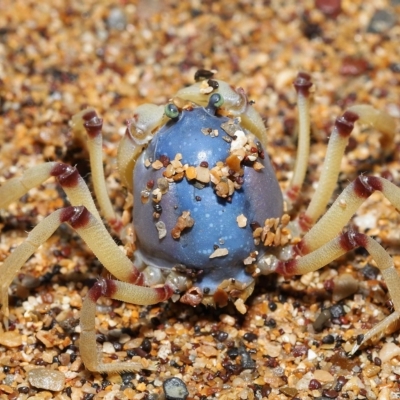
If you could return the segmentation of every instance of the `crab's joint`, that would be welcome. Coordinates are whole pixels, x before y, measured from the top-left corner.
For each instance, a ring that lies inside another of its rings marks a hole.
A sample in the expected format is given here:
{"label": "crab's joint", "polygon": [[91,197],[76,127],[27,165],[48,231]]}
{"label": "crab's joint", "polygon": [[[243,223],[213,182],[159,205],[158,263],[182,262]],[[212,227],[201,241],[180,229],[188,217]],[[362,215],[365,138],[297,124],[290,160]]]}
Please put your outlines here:
{"label": "crab's joint", "polygon": [[342,116],[338,117],[335,122],[335,129],[336,127],[338,133],[340,137],[346,138],[350,135],[354,127],[354,123],[359,119],[359,115],[351,111],[345,111]]}
{"label": "crab's joint", "polygon": [[79,173],[76,168],[66,164],[62,163],[57,163],[50,172],[50,175],[56,177],[58,181],[63,188],[73,188],[79,185]]}
{"label": "crab's joint", "polygon": [[100,297],[104,296],[109,298],[113,297],[117,290],[117,288],[114,281],[110,279],[106,279],[100,278],[98,280],[89,291],[88,295],[91,301],[96,302]]}
{"label": "crab's joint", "polygon": [[103,123],[103,119],[99,118],[95,110],[87,110],[89,111],[81,116],[84,121],[83,125],[87,133],[90,138],[94,138],[100,135],[101,135]]}
{"label": "crab's joint", "polygon": [[360,198],[367,199],[375,190],[382,191],[383,187],[381,180],[377,177],[371,176],[365,176],[361,175],[355,179],[353,185],[354,189],[354,193]]}
{"label": "crab's joint", "polygon": [[297,76],[293,84],[298,94],[305,97],[308,97],[310,93],[310,88],[312,87],[311,76],[308,74],[304,72],[300,72]]}
{"label": "crab's joint", "polygon": [[83,228],[88,225],[90,218],[90,214],[88,210],[83,206],[79,206],[75,207],[71,206],[63,209],[60,215],[60,222],[68,222],[73,228],[77,230]]}

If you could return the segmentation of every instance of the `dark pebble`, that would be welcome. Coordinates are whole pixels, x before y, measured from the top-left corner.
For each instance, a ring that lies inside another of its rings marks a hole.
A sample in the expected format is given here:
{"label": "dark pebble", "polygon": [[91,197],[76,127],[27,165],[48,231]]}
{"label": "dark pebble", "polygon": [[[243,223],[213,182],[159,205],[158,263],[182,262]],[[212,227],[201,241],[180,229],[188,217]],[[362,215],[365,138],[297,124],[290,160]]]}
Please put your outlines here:
{"label": "dark pebble", "polygon": [[340,74],[344,76],[358,76],[366,72],[369,68],[369,63],[364,59],[360,57],[359,57],[348,56],[343,58],[341,67],[340,68]]}
{"label": "dark pebble", "polygon": [[223,331],[218,331],[217,336],[216,334],[216,339],[220,342],[224,342],[228,337],[228,333]]}
{"label": "dark pebble", "polygon": [[320,10],[323,14],[327,15],[327,16],[335,18],[336,17],[340,14],[341,10],[341,0],[315,0],[315,4],[316,8]]}
{"label": "dark pebble", "polygon": [[338,305],[332,305],[334,306],[330,307],[330,311],[332,316],[332,318],[339,318],[345,315],[345,312],[343,306],[340,304],[336,304]]}
{"label": "dark pebble", "polygon": [[313,328],[318,332],[322,330],[330,319],[332,315],[330,310],[329,309],[325,309],[319,314],[317,318],[313,324]]}
{"label": "dark pebble", "polygon": [[232,348],[227,351],[227,355],[232,359],[234,359],[239,355],[239,351],[238,348],[234,347],[235,348]]}
{"label": "dark pebble", "polygon": [[376,279],[379,273],[379,269],[369,264],[368,264],[363,268],[361,269],[361,273],[363,274],[366,279],[372,280]]}
{"label": "dark pebble", "polygon": [[396,14],[391,11],[382,9],[376,11],[371,20],[367,28],[367,32],[372,33],[381,33],[386,31],[393,27],[396,22]]}
{"label": "dark pebble", "polygon": [[328,398],[331,399],[336,399],[338,397],[339,393],[334,390],[330,389],[324,389],[322,395],[323,393],[323,396]]}
{"label": "dark pebble", "polygon": [[277,308],[277,304],[274,302],[270,301],[268,305],[270,310],[273,311],[275,311]]}
{"label": "dark pebble", "polygon": [[244,334],[243,339],[249,342],[251,342],[257,340],[258,336],[255,334],[251,332],[248,332]]}
{"label": "dark pebble", "polygon": [[330,334],[322,338],[322,343],[325,344],[333,344],[335,341],[335,339],[333,335]]}
{"label": "dark pebble", "polygon": [[185,384],[181,379],[174,377],[164,380],[163,387],[166,399],[169,400],[186,400],[189,394],[189,393]]}
{"label": "dark pebble", "polygon": [[322,385],[319,381],[315,379],[311,379],[309,383],[309,389],[312,390],[316,390],[321,388],[322,386]]}

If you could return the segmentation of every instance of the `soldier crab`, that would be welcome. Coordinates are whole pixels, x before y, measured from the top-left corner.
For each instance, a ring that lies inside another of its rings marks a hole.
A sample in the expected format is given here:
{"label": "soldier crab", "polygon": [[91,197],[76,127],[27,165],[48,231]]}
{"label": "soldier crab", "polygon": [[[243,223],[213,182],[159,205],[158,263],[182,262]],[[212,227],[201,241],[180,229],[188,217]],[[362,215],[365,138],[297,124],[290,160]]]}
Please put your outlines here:
{"label": "soldier crab", "polygon": [[[85,241],[100,261],[117,279],[101,279],[89,290],[82,307],[80,348],[83,361],[89,370],[111,372],[144,368],[141,363],[125,362],[106,364],[96,352],[95,319],[96,301],[102,296],[142,305],[154,304],[173,297],[187,303],[224,306],[232,300],[240,312],[246,312],[244,302],[252,292],[257,276],[273,272],[289,275],[302,274],[317,270],[352,249],[362,246],[371,254],[385,280],[394,303],[395,312],[368,332],[352,351],[400,318],[400,298],[395,288],[400,286],[400,278],[389,255],[378,242],[367,235],[350,230],[340,233],[360,205],[375,189],[380,191],[400,210],[400,189],[382,177],[360,176],[346,188],[324,215],[325,210],[335,187],[341,159],[356,120],[370,124],[382,132],[381,143],[384,151],[391,151],[395,126],[391,117],[366,105],[353,106],[336,120],[329,144],[322,174],[318,187],[305,213],[289,222],[290,218],[284,211],[296,201],[304,180],[309,152],[309,90],[312,84],[308,75],[300,72],[294,84],[298,94],[299,126],[298,159],[290,186],[283,196],[266,152],[266,127],[242,89],[235,90],[225,82],[213,79],[210,71],[201,71],[197,76],[197,83],[178,92],[165,107],[147,104],[137,108],[119,147],[118,162],[121,180],[134,194],[133,224],[135,233],[135,258],[133,263],[115,243],[104,225],[102,216],[116,233],[120,232],[123,226],[114,212],[106,190],[101,158],[102,138],[102,121],[92,109],[85,110],[72,118],[75,131],[86,132],[94,187],[100,210],[100,214],[84,181],[74,167],[59,162],[51,162],[28,169],[22,176],[6,182],[0,189],[0,209],[5,207],[51,176],[55,176],[68,196],[71,206],[55,211],[36,226],[25,241],[4,261],[0,269],[3,280],[0,295],[2,310],[6,321],[8,314],[8,288],[18,271],[39,246],[47,240],[62,222],[68,222]],[[291,241],[291,231],[303,237],[299,242]]]}

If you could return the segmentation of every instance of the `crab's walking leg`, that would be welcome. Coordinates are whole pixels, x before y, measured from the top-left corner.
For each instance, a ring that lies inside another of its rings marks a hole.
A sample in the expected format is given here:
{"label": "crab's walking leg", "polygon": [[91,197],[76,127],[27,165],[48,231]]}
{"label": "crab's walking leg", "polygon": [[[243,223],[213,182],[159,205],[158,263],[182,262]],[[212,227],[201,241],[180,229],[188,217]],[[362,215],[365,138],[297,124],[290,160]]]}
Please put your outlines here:
{"label": "crab's walking leg", "polygon": [[288,203],[289,205],[297,199],[304,181],[307,169],[310,149],[310,99],[310,89],[312,85],[310,75],[303,73],[299,73],[294,83],[297,94],[299,129],[297,153],[295,167],[290,185],[286,191],[284,198]]}
{"label": "crab's walking leg", "polygon": [[145,280],[143,275],[132,263],[129,259],[117,245],[109,234],[102,222],[96,218],[83,206],[75,207],[71,206],[55,211],[39,223],[29,234],[26,241],[16,248],[12,254],[6,259],[1,267],[0,271],[2,279],[1,292],[1,302],[4,314],[8,316],[8,288],[19,269],[23,266],[26,261],[37,249],[41,245],[46,241],[63,222],[68,222],[77,232],[87,244],[106,269],[119,279],[123,281],[138,285],[143,285]]}
{"label": "crab's walking leg", "polygon": [[172,288],[167,285],[157,288],[150,288],[137,286],[123,282],[107,279],[100,279],[89,291],[83,303],[81,314],[81,326],[80,349],[82,359],[86,367],[92,371],[104,372],[137,371],[143,369],[154,369],[155,365],[149,363],[146,359],[139,362],[115,362],[107,364],[101,362],[101,353],[98,352],[96,344],[95,319],[96,307],[96,301],[102,296],[139,305],[149,305],[158,303],[168,299],[172,296],[173,292]]}
{"label": "crab's walking leg", "polygon": [[37,249],[41,245],[53,234],[60,224],[60,220],[63,209],[54,212],[38,224],[29,234],[26,240],[14,250],[12,254],[6,259],[0,268],[1,276],[0,306],[2,310],[4,317],[8,318],[9,313],[8,306],[8,288],[15,277],[19,269],[23,266],[26,261]]}
{"label": "crab's walking leg", "polygon": [[380,271],[386,283],[395,308],[394,313],[387,317],[367,333],[357,344],[352,350],[352,354],[364,343],[370,339],[382,333],[391,326],[394,322],[399,320],[400,316],[400,294],[399,290],[400,284],[400,276],[395,268],[393,260],[383,247],[376,241],[365,234],[349,231],[340,235],[317,249],[306,255],[296,259],[288,261],[277,261],[275,267],[276,272],[285,275],[300,275],[317,270],[333,261],[348,252],[358,247],[364,247],[371,255]]}
{"label": "crab's walking leg", "polygon": [[329,142],[326,156],[318,186],[305,213],[300,219],[300,226],[306,232],[317,220],[324,212],[336,185],[340,169],[340,164],[351,133],[354,126],[355,121],[369,124],[381,132],[381,146],[386,153],[389,152],[393,145],[393,139],[395,131],[395,122],[393,118],[384,112],[379,111],[368,105],[358,105],[349,108],[343,115],[336,120]]}
{"label": "crab's walking leg", "polygon": [[95,110],[90,108],[83,111],[73,116],[72,121],[73,129],[76,135],[83,137],[83,132],[86,132],[87,143],[90,160],[90,164],[93,186],[102,215],[116,233],[119,233],[122,228],[122,223],[116,215],[106,188],[103,165],[103,149],[102,130],[103,120],[99,118]]}
{"label": "crab's walking leg", "polygon": [[385,197],[400,211],[400,188],[384,178],[372,176],[367,176],[361,175],[345,188],[332,205],[318,222],[305,235],[297,246],[297,248],[301,254],[306,254],[318,248],[332,239],[338,234],[365,200],[376,190],[382,192]]}
{"label": "crab's walking leg", "polygon": [[4,208],[24,195],[31,189],[38,186],[48,179],[52,176],[56,177],[59,183],[66,193],[72,205],[84,205],[98,220],[102,220],[97,210],[90,192],[86,184],[83,179],[79,174],[76,168],[63,163],[53,162],[48,162],[43,164],[33,167],[25,171],[22,176],[11,179],[5,182],[0,188],[0,209]]}

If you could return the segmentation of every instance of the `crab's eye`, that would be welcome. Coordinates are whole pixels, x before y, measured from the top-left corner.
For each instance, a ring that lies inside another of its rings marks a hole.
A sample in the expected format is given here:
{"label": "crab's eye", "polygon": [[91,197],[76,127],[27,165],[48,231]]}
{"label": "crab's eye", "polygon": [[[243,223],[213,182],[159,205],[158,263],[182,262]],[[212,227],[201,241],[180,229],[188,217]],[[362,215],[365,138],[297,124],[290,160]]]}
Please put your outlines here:
{"label": "crab's eye", "polygon": [[179,111],[176,105],[172,104],[173,103],[168,103],[165,107],[165,112],[166,116],[172,119],[177,118],[179,115]]}
{"label": "crab's eye", "polygon": [[224,101],[224,100],[221,94],[219,93],[215,93],[210,97],[209,102],[210,104],[217,108],[221,107],[223,105]]}

